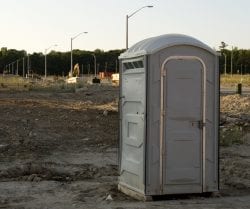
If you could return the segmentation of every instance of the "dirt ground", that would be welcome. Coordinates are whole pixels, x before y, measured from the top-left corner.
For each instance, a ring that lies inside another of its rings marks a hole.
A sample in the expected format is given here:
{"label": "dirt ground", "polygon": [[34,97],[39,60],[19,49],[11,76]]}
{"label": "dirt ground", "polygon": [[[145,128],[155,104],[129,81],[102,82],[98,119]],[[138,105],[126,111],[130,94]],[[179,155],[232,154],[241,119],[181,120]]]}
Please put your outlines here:
{"label": "dirt ground", "polygon": [[[178,196],[159,201],[143,202],[135,200],[117,191],[118,168],[117,164],[118,130],[118,113],[117,109],[118,95],[118,88],[110,86],[96,86],[87,87],[76,93],[59,92],[27,91],[20,92],[14,91],[0,91],[0,209],[6,208],[11,209],[64,209],[87,208],[139,209],[144,208],[196,209],[239,208],[250,208],[250,135],[249,131],[250,115],[250,96],[234,96],[230,95],[221,97],[221,136],[223,140],[220,149],[220,171],[221,191],[217,194],[207,197],[198,195]],[[226,143],[228,138],[231,143]],[[234,135],[237,139],[231,139]]]}

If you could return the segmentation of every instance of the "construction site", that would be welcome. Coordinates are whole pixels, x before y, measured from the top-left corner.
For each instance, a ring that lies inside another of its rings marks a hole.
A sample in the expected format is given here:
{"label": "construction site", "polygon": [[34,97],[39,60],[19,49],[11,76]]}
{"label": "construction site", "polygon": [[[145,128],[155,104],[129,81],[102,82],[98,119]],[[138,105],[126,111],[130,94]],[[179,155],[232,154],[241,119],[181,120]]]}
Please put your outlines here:
{"label": "construction site", "polygon": [[118,104],[119,87],[107,82],[103,84],[91,84],[85,83],[78,87],[57,88],[27,86],[22,89],[10,87],[6,84],[0,87],[0,113],[1,117],[0,128],[0,208],[22,209],[27,208],[33,209],[50,208],[58,209],[79,208],[122,208],[126,209],[133,208],[210,208],[249,208],[250,196],[250,137],[249,133],[250,119],[250,99],[249,95],[224,94],[220,96],[221,107],[220,114],[220,140],[219,163],[220,191],[207,196],[201,195],[168,196],[158,201],[145,202],[136,200],[122,193],[117,189],[118,179],[118,137],[119,123]]}

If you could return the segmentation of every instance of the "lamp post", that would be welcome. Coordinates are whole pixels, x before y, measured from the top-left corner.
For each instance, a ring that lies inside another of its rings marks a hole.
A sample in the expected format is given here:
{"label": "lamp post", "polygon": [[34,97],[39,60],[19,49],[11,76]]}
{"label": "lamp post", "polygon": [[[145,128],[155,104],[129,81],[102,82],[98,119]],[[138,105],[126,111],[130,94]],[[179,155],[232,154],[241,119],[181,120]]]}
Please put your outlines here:
{"label": "lamp post", "polygon": [[14,75],[14,64],[15,62],[10,63],[12,64],[12,75]]}
{"label": "lamp post", "polygon": [[149,6],[144,6],[135,11],[131,14],[130,15],[126,15],[126,49],[128,49],[128,19],[141,10],[145,8],[150,8],[154,7],[151,5],[147,5]]}
{"label": "lamp post", "polygon": [[234,49],[232,45],[231,48],[232,46],[231,55],[231,76],[232,78],[233,70],[233,49]]}
{"label": "lamp post", "polygon": [[25,77],[29,78],[29,75],[30,71],[29,73],[30,69],[30,61],[29,54],[27,54],[27,76]]}
{"label": "lamp post", "polygon": [[23,57],[23,79],[25,76],[25,57]]}
{"label": "lamp post", "polygon": [[17,62],[17,68],[16,75],[20,74],[19,73],[19,60],[15,61]]}
{"label": "lamp post", "polygon": [[95,75],[95,79],[97,77],[96,72],[96,58],[95,54],[92,54],[92,55],[94,58],[94,67],[95,73],[94,71]]}
{"label": "lamp post", "polygon": [[58,44],[53,44],[55,45],[52,45],[49,47],[45,49],[45,63],[44,67],[45,65],[44,70],[44,77],[46,80],[47,74],[47,51],[53,47],[56,47],[57,45]]}
{"label": "lamp post", "polygon": [[71,62],[70,73],[72,77],[73,67],[73,55],[72,46],[73,48],[72,44],[73,40],[82,34],[86,34],[89,32],[82,32],[80,33],[75,36],[71,38]]}
{"label": "lamp post", "polygon": [[226,43],[222,41],[221,44],[222,45],[218,47],[222,50],[221,51],[223,54],[225,58],[224,70],[224,74],[226,75],[227,61],[227,56],[224,50],[225,50],[225,48],[229,45],[227,44]]}
{"label": "lamp post", "polygon": [[96,58],[95,54],[92,54],[92,55],[94,58],[94,64],[95,72],[95,76],[92,80],[92,83],[100,83],[100,79],[98,78],[97,77],[97,71]]}
{"label": "lamp post", "polygon": [[225,60],[224,69],[224,73],[226,76],[227,71],[226,73],[227,65],[227,56],[225,52],[224,54]]}

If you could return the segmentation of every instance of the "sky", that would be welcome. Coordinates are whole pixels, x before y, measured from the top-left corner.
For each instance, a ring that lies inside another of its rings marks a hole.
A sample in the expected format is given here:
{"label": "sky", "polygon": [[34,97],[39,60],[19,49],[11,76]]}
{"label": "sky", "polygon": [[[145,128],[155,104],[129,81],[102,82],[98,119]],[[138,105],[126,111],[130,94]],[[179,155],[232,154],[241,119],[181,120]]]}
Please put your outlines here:
{"label": "sky", "polygon": [[130,46],[146,38],[171,33],[177,33],[189,35],[198,39],[213,48],[217,49],[222,41],[228,44],[228,48],[234,47],[250,49],[250,0],[142,0],[0,0],[0,47],[6,47],[10,49],[25,50],[29,53],[38,52],[44,53],[45,49],[60,51],[70,51],[70,43],[71,38],[84,31],[89,32],[79,36],[73,40],[73,49],[88,50],[92,51],[96,49],[100,49],[106,51],[116,49],[121,49],[126,47],[126,16],[131,14],[138,9],[147,5],[153,5],[153,8],[145,8],[129,18],[128,22],[129,46]]}

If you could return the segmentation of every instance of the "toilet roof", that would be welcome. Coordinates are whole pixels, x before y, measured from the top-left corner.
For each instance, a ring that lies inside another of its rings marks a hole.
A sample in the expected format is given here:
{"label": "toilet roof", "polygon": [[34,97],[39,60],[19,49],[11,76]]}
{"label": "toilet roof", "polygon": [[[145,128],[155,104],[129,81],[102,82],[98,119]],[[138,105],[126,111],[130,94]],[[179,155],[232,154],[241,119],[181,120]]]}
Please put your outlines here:
{"label": "toilet roof", "polygon": [[190,36],[179,34],[166,34],[160,36],[148,38],[137,43],[132,46],[122,54],[121,54],[119,58],[126,58],[139,56],[149,54],[153,54],[165,48],[178,45],[186,45],[195,46],[206,50],[213,54],[217,55],[217,52],[205,44],[198,40]]}

